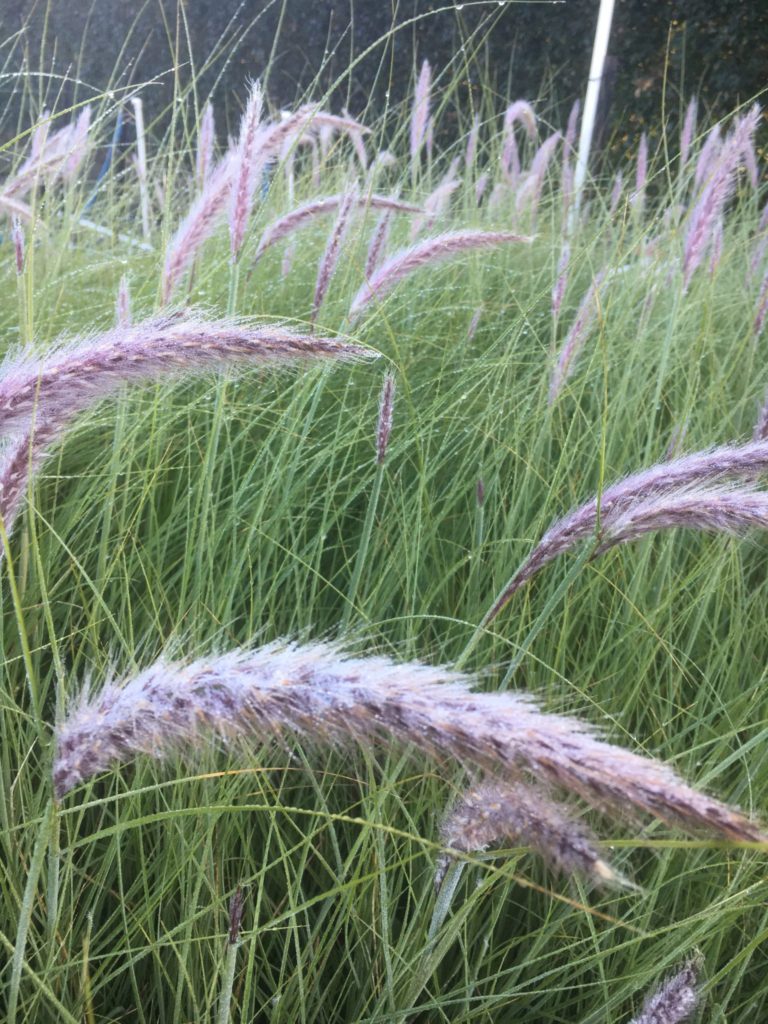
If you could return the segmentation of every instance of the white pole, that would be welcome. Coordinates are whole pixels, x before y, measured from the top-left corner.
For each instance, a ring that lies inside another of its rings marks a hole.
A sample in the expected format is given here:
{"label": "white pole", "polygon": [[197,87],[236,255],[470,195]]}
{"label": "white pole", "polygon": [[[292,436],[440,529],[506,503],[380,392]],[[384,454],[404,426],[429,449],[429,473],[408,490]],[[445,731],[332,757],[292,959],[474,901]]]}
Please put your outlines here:
{"label": "white pole", "polygon": [[600,5],[596,29],[580,134],[574,181],[574,200],[572,208],[573,221],[579,210],[581,195],[586,178],[599,96],[608,46],[615,0],[600,0]]}

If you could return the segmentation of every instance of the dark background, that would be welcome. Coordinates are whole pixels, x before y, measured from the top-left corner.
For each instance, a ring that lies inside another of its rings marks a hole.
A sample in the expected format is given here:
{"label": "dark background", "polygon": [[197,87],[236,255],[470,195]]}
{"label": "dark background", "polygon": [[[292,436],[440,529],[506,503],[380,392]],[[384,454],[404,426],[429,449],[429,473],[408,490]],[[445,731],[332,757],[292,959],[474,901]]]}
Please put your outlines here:
{"label": "dark background", "polygon": [[[37,104],[62,107],[112,86],[118,96],[126,84],[154,80],[142,93],[148,118],[158,129],[166,124],[175,89],[195,79],[200,99],[212,92],[221,126],[240,109],[247,77],[267,77],[267,91],[272,103],[287,107],[311,88],[315,96],[331,89],[330,106],[336,112],[346,105],[355,114],[374,113],[403,99],[412,87],[415,66],[427,57],[436,73],[460,79],[453,106],[469,104],[481,81],[490,82],[499,92],[498,110],[508,98],[536,98],[551,120],[561,127],[571,102],[585,90],[599,0],[565,0],[559,3],[485,0],[401,0],[148,0],[144,4],[125,0],[0,0],[0,96],[3,136],[29,121]],[[710,115],[717,118],[765,89],[768,82],[768,0],[617,0],[611,43],[610,126],[615,138],[632,139],[642,127],[677,118],[686,99],[695,92]],[[47,75],[30,77],[26,95],[14,75],[25,69]]]}

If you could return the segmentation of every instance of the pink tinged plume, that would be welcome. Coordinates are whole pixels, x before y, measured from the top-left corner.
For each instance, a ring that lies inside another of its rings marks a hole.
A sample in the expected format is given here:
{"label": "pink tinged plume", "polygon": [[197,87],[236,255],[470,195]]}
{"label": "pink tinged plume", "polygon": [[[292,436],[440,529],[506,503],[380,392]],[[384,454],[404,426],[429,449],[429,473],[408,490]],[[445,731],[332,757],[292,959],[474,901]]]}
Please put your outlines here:
{"label": "pink tinged plume", "polygon": [[605,277],[605,271],[601,271],[595,277],[583,299],[573,323],[562,347],[550,383],[548,402],[550,406],[556,401],[565,382],[572,372],[574,360],[586,342],[599,309],[599,289]]}
{"label": "pink tinged plume", "polygon": [[386,457],[393,421],[394,402],[396,386],[394,373],[386,372],[380,397],[376,439],[376,461],[378,465],[383,465]]}
{"label": "pink tinged plume", "polygon": [[485,250],[506,243],[530,243],[532,238],[508,232],[489,232],[474,230],[465,230],[442,234],[422,241],[393,255],[360,287],[352,302],[349,313],[351,320],[355,320],[371,301],[382,298],[400,281],[425,265],[431,265],[463,252]]}
{"label": "pink tinged plume", "polygon": [[558,265],[556,283],[552,290],[551,303],[551,310],[553,318],[557,319],[566,290],[568,278],[568,269],[570,257],[570,246],[566,241],[563,245]]}
{"label": "pink tinged plume", "polygon": [[710,255],[709,270],[710,276],[714,276],[721,260],[723,248],[723,236],[724,230],[723,217],[722,213],[716,220],[713,227],[710,249]]}
{"label": "pink tinged plume", "polygon": [[12,229],[11,233],[14,250],[16,272],[17,276],[21,276],[24,270],[25,248],[25,242],[24,233],[19,217],[14,217],[12,221]]}
{"label": "pink tinged plume", "polygon": [[531,142],[535,140],[537,132],[536,117],[530,104],[522,99],[511,104],[505,112],[502,131],[501,173],[510,185],[515,185],[519,178],[521,169],[518,149],[515,137],[514,127],[517,122],[521,122]]}
{"label": "pink tinged plume", "polygon": [[636,502],[622,510],[601,518],[600,535],[593,558],[619,544],[633,541],[647,533],[667,529],[685,528],[739,535],[750,529],[768,529],[768,493],[743,487],[735,488],[704,486],[694,486],[678,491],[666,491]]}
{"label": "pink tinged plume", "polygon": [[[68,420],[62,416],[61,420],[37,423],[12,439],[3,450],[0,460],[0,516],[6,536],[10,536],[22,507],[30,483],[45,460],[53,443],[58,439],[68,424]],[[3,556],[6,550],[0,546],[0,560]]]}
{"label": "pink tinged plume", "polygon": [[[256,263],[267,249],[296,231],[313,222],[319,217],[338,210],[343,201],[348,198],[348,194],[341,193],[308,201],[266,227],[260,239],[253,262]],[[358,195],[353,199],[357,206],[365,208],[369,207],[386,211],[418,214],[423,212],[422,207],[404,202],[395,197],[367,194],[362,196]]]}
{"label": "pink tinged plume", "polygon": [[464,161],[465,168],[470,171],[474,165],[477,152],[480,126],[480,119],[479,114],[474,114],[472,126],[468,135]]}
{"label": "pink tinged plume", "polygon": [[215,128],[214,115],[212,103],[208,101],[203,109],[198,136],[195,173],[198,188],[201,192],[204,190],[214,162]]}
{"label": "pink tinged plume", "polygon": [[421,149],[425,141],[429,117],[431,82],[431,68],[428,61],[424,60],[421,69],[414,95],[410,127],[410,152],[412,169],[414,173],[418,165]]}
{"label": "pink tinged plume", "polygon": [[698,187],[710,173],[712,166],[719,156],[722,146],[721,134],[719,125],[715,125],[708,133],[699,155],[694,174],[694,186]]}
{"label": "pink tinged plume", "polygon": [[168,244],[162,277],[161,292],[164,305],[170,301],[182,276],[192,263],[204,242],[213,234],[230,201],[235,168],[235,157],[228,152],[210,174],[204,189],[192,205],[187,215]]}
{"label": "pink tinged plume", "polygon": [[528,174],[518,190],[516,197],[516,209],[519,214],[528,206],[535,213],[540,197],[549,164],[562,137],[560,132],[555,132],[544,141],[535,153]]}
{"label": "pink tinged plume", "polygon": [[476,203],[479,205],[486,190],[489,180],[489,175],[487,172],[483,172],[477,179],[475,186],[475,195]]}
{"label": "pink tinged plume", "polygon": [[69,158],[73,156],[73,149],[76,127],[74,122],[52,133],[48,132],[47,123],[40,135],[33,139],[33,151],[12,177],[5,182],[0,189],[0,196],[10,199],[19,199],[27,193],[41,180],[52,182],[62,173]]}
{"label": "pink tinged plume", "polygon": [[704,961],[700,954],[696,954],[672,976],[666,979],[661,986],[647,997],[640,1013],[628,1024],[682,1024],[692,1022],[701,1000],[701,988],[700,977]]}
{"label": "pink tinged plume", "polygon": [[378,219],[371,237],[367,251],[364,271],[366,279],[370,278],[381,262],[387,249],[390,233],[392,214],[392,210],[385,210]]}
{"label": "pink tinged plume", "polygon": [[[482,851],[493,845],[503,842],[528,846],[552,867],[568,875],[582,875],[599,884],[618,883],[622,880],[601,856],[594,837],[584,826],[575,821],[563,804],[555,801],[542,787],[519,782],[513,783],[490,779],[469,787],[450,807],[440,827],[440,837],[443,844],[453,850],[470,853]],[[454,857],[450,854],[442,854],[436,863],[435,886],[439,887]]]}
{"label": "pink tinged plume", "polygon": [[625,813],[635,809],[688,829],[701,829],[733,840],[766,841],[760,827],[735,810],[690,787],[666,764],[607,743],[578,719],[542,712],[531,698],[511,692],[474,692],[471,679],[454,672],[413,662],[397,664],[384,657],[350,657],[337,647],[319,643],[308,645],[276,642],[255,650],[238,650],[188,663],[157,662],[124,684],[108,683],[98,695],[85,691],[55,731],[53,786],[57,800],[82,782],[119,763],[144,754],[160,759],[174,753],[210,750],[210,738],[264,744],[287,732],[301,735],[308,742],[338,743],[360,742],[368,746],[380,739],[410,744],[422,753],[488,770],[515,782],[524,772],[538,782],[572,791],[593,806]]}
{"label": "pink tinged plume", "polygon": [[754,138],[750,137],[746,141],[742,156],[743,160],[751,186],[756,191],[759,186],[759,173]]}
{"label": "pink tinged plume", "polygon": [[311,315],[311,320],[314,325],[317,319],[331,280],[337,266],[342,246],[350,228],[352,213],[359,199],[359,192],[358,187],[355,183],[344,196],[339,206],[337,217],[329,235],[325,250],[319,262]]}
{"label": "pink tinged plume", "polygon": [[731,478],[751,478],[768,471],[768,440],[756,440],[743,446],[724,446],[661,462],[604,488],[602,493],[555,522],[546,532],[536,547],[509,581],[484,620],[489,623],[502,609],[516,592],[546,565],[584,540],[595,539],[599,542],[598,527],[617,519],[636,504],[641,504],[649,495],[682,494],[694,487]]}
{"label": "pink tinged plume", "polygon": [[100,336],[65,343],[37,358],[26,352],[6,359],[0,371],[0,433],[21,432],[0,459],[0,514],[8,534],[16,518],[30,479],[44,461],[52,444],[58,439],[75,416],[94,403],[108,397],[125,384],[209,372],[241,364],[290,363],[298,359],[355,359],[376,356],[358,346],[344,345],[332,339],[299,335],[278,325],[250,326],[238,321],[205,321],[194,316],[156,318],[136,325],[122,324]]}
{"label": "pink tinged plume", "polygon": [[683,170],[687,164],[692,144],[696,129],[698,104],[695,95],[690,101],[687,108],[680,140],[680,169]]}
{"label": "pink tinged plume", "polygon": [[119,284],[116,301],[116,324],[119,326],[129,326],[132,320],[130,293],[127,275],[122,275]]}
{"label": "pink tinged plume", "polygon": [[450,177],[450,173],[427,197],[424,202],[424,214],[414,219],[412,223],[410,236],[412,242],[422,230],[431,228],[440,217],[448,210],[451,197],[461,184],[459,179]]}
{"label": "pink tinged plume", "polygon": [[66,181],[74,180],[88,152],[89,133],[92,113],[90,105],[86,105],[80,112],[74,126],[71,137],[71,148],[69,154],[64,161],[62,169],[62,178]]}
{"label": "pink tinged plume", "polygon": [[685,239],[683,260],[684,288],[688,287],[693,274],[703,258],[718,218],[722,216],[725,205],[736,187],[736,174],[746,148],[751,140],[758,123],[759,107],[755,104],[747,114],[737,120],[736,126],[725,142],[719,157],[691,213]]}
{"label": "pink tinged plume", "polygon": [[33,414],[40,423],[67,417],[114,393],[125,383],[206,371],[249,362],[284,362],[302,358],[358,358],[367,356],[366,350],[329,339],[298,334],[277,325],[253,326],[230,320],[209,321],[191,315],[160,317],[132,325],[119,326],[101,335],[60,344],[56,349],[37,356],[24,352],[6,359],[0,368],[0,433],[24,430]]}
{"label": "pink tinged plume", "polygon": [[428,162],[431,162],[432,158],[434,142],[434,119],[431,115],[428,120],[425,136],[425,148]]}
{"label": "pink tinged plume", "polygon": [[237,258],[244,240],[246,228],[253,202],[253,196],[264,162],[261,152],[259,127],[263,108],[263,98],[261,89],[258,83],[253,83],[248,101],[241,121],[239,137],[235,153],[229,221],[230,225],[230,246],[233,263]]}

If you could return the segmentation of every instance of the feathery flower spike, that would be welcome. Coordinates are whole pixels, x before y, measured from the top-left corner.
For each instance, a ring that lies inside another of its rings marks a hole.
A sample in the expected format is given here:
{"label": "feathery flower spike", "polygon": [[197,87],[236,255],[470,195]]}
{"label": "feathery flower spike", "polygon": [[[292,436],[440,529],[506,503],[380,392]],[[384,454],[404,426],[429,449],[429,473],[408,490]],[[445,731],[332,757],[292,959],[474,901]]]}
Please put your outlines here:
{"label": "feathery flower spike", "polygon": [[699,953],[690,959],[671,977],[665,980],[659,988],[646,998],[643,1008],[638,1016],[634,1017],[630,1024],[680,1024],[689,1020],[699,1005],[701,995],[700,977],[703,966],[703,957]]}
{"label": "feathery flower spike", "polygon": [[[563,804],[554,801],[542,788],[521,782],[509,783],[491,779],[468,787],[450,807],[441,824],[440,837],[445,846],[468,853],[483,851],[492,845],[505,840],[529,846],[553,867],[568,875],[581,874],[600,884],[621,882],[620,878],[602,857],[589,830],[572,819]],[[448,854],[442,854],[436,863],[435,886],[439,886],[453,858]]]}
{"label": "feathery flower spike", "polygon": [[524,585],[548,563],[583,540],[596,537],[597,528],[618,520],[626,511],[649,497],[676,491],[682,493],[694,486],[734,477],[752,478],[758,474],[768,472],[768,441],[760,439],[741,446],[725,446],[691,454],[659,463],[606,487],[599,495],[552,524],[531,553],[508,582],[484,619],[486,624],[496,617],[518,589]]}
{"label": "feathery flower spike", "polygon": [[337,217],[329,235],[325,249],[319,262],[311,315],[311,322],[315,324],[340,256],[342,246],[350,228],[352,212],[359,199],[359,188],[355,182],[344,195],[338,209]]}
{"label": "feathery flower spike", "polygon": [[73,787],[116,764],[144,753],[158,758],[205,744],[207,736],[265,742],[286,731],[324,742],[359,741],[369,743],[384,735],[415,746],[424,753],[443,756],[517,780],[522,770],[538,781],[571,790],[593,806],[629,813],[633,808],[688,829],[702,829],[731,839],[766,842],[768,837],[741,813],[691,788],[667,765],[606,743],[577,719],[542,712],[530,697],[509,692],[489,693],[471,691],[468,678],[450,670],[413,663],[397,664],[384,657],[352,657],[330,644],[300,645],[278,641],[256,650],[238,650],[184,664],[159,661],[122,685],[110,683],[98,695],[85,693],[56,730],[52,784],[59,800]]}
{"label": "feathery flower spike", "polygon": [[348,315],[353,321],[374,298],[381,298],[401,280],[425,265],[441,261],[459,253],[491,248],[510,242],[530,243],[533,238],[509,232],[489,232],[469,229],[462,231],[450,232],[429,238],[396,253],[377,269],[360,288],[353,299]]}
{"label": "feathery flower spike", "polygon": [[369,358],[373,352],[329,338],[302,335],[278,325],[252,325],[234,320],[209,321],[195,315],[162,317],[130,325],[116,327],[99,336],[68,342],[42,355],[22,354],[7,359],[0,367],[0,433],[23,429],[33,413],[41,421],[67,416],[112,393],[127,382],[208,370],[225,365],[254,361],[279,363],[299,358]]}

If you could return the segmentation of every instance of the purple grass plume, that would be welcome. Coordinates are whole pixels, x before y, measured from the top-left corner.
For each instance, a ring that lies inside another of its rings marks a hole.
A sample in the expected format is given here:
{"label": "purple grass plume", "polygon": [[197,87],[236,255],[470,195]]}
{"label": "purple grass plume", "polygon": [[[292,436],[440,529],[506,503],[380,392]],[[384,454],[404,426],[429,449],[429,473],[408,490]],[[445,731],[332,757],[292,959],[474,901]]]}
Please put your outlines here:
{"label": "purple grass plume", "polygon": [[517,122],[522,124],[530,141],[535,140],[537,133],[537,124],[535,114],[530,104],[524,100],[517,100],[510,105],[505,112],[503,121],[502,134],[501,175],[510,186],[516,186],[521,172],[520,158],[514,131],[514,127]]}
{"label": "purple grass plume", "polygon": [[263,95],[259,83],[253,83],[241,122],[239,138],[235,152],[229,217],[230,233],[230,244],[232,260],[236,260],[243,243],[247,224],[252,206],[254,192],[263,168],[263,157],[260,144],[260,125],[263,109]]}
{"label": "purple grass plume", "polygon": [[424,213],[413,220],[410,233],[410,238],[413,242],[420,232],[425,229],[431,229],[435,223],[448,209],[452,195],[459,187],[461,183],[459,179],[452,176],[450,171],[438,185],[426,198],[423,203]]}
{"label": "purple grass plume", "polygon": [[227,153],[210,173],[204,187],[168,244],[161,282],[162,301],[165,305],[170,302],[183,275],[191,265],[203,244],[215,231],[227,207],[230,197],[235,168],[235,161],[232,153]]}
{"label": "purple grass plume", "polygon": [[568,270],[570,258],[570,246],[566,241],[562,247],[560,258],[558,264],[556,281],[551,293],[551,312],[553,319],[557,319],[560,310],[567,286],[568,278]]}
{"label": "purple grass plume", "polygon": [[648,996],[639,1015],[635,1016],[629,1024],[680,1024],[691,1020],[700,1003],[701,995],[700,979],[704,963],[703,957],[697,953],[692,957],[673,975],[665,980],[660,987]]}
{"label": "purple grass plume", "polygon": [[[349,193],[340,193],[311,200],[292,210],[267,226],[262,234],[253,260],[254,264],[259,260],[266,250],[292,233],[315,221],[319,217],[338,210],[344,200],[349,198]],[[354,200],[356,205],[365,208],[381,209],[386,212],[399,212],[413,214],[423,213],[422,207],[402,201],[397,198],[374,194],[369,195],[357,195]]]}
{"label": "purple grass plume", "polygon": [[426,239],[393,255],[375,271],[360,288],[353,299],[349,313],[350,319],[355,320],[370,302],[387,294],[398,282],[423,266],[435,263],[467,251],[476,251],[492,248],[505,243],[530,243],[533,238],[509,232],[493,232],[468,229],[443,234]]}
{"label": "purple grass plume", "polygon": [[[36,423],[26,431],[8,441],[0,457],[0,517],[6,537],[10,536],[22,508],[29,484],[47,458],[51,447],[60,436],[69,422],[69,418],[62,418],[56,421]],[[0,552],[0,559],[4,554],[4,546]]]}
{"label": "purple grass plume", "polygon": [[214,160],[215,132],[214,112],[212,104],[209,100],[203,109],[198,136],[195,171],[196,182],[199,190],[204,191]]}
{"label": "purple grass plume", "polygon": [[680,158],[679,165],[681,171],[684,170],[687,164],[696,129],[698,106],[697,98],[695,96],[690,99],[687,109],[681,133],[680,144]]}
{"label": "purple grass plume", "polygon": [[370,278],[383,259],[388,246],[391,228],[392,210],[385,210],[378,218],[370,239],[366,255],[364,270],[366,279]]}
{"label": "purple grass plume", "polygon": [[393,421],[394,402],[396,387],[396,380],[392,371],[385,374],[380,397],[376,437],[376,463],[382,466],[386,458]]}
{"label": "purple grass plume", "polygon": [[562,137],[560,132],[555,132],[544,141],[534,155],[529,171],[519,187],[516,196],[516,209],[519,214],[528,207],[534,215],[538,205],[549,164]]}
{"label": "purple grass plume", "polygon": [[426,139],[430,111],[431,69],[429,62],[425,59],[422,64],[414,95],[410,127],[410,151],[412,174],[416,173],[419,163],[421,151]]}
{"label": "purple grass plume", "polygon": [[[594,837],[586,827],[575,821],[563,804],[554,800],[542,787],[520,782],[512,783],[489,779],[467,788],[447,811],[440,828],[441,842],[453,850],[469,853],[480,852],[495,844],[508,840],[513,843],[528,846],[552,867],[566,875],[581,875],[600,885],[620,883],[622,879],[601,856]],[[444,853],[438,859],[435,871],[435,886],[439,887],[453,859],[452,854]]]}
{"label": "purple grass plume", "polygon": [[703,830],[732,840],[766,842],[768,837],[743,814],[688,786],[668,765],[607,743],[577,719],[543,712],[529,696],[506,692],[489,693],[470,690],[471,680],[457,672],[416,663],[396,663],[385,657],[351,657],[332,644],[301,645],[277,641],[255,650],[238,650],[184,664],[160,660],[126,683],[108,683],[99,694],[85,691],[56,730],[52,780],[57,799],[100,772],[143,754],[157,758],[204,749],[212,737],[264,744],[286,732],[324,743],[360,742],[367,745],[380,738],[410,744],[423,753],[485,770],[518,782],[522,772],[539,782],[574,792],[592,806],[625,814],[637,810],[690,830]]}
{"label": "purple grass plume", "polygon": [[278,325],[253,326],[233,320],[208,321],[193,315],[151,319],[135,325],[121,324],[100,336],[66,342],[38,357],[26,350],[16,357],[7,357],[0,370],[0,433],[16,433],[0,457],[0,512],[8,535],[15,520],[29,482],[54,444],[79,412],[113,393],[126,383],[204,372],[250,362],[281,364],[300,359],[350,359],[375,357],[376,353],[331,339],[298,334]]}
{"label": "purple grass plume", "polygon": [[210,321],[191,314],[160,317],[132,325],[116,327],[101,335],[65,343],[38,356],[27,352],[8,357],[0,367],[0,433],[24,429],[32,416],[45,421],[68,416],[113,393],[125,383],[206,370],[253,361],[279,363],[300,358],[367,358],[375,354],[359,346],[346,344],[334,339],[301,335],[279,325],[251,325],[233,320]]}
{"label": "purple grass plume", "polygon": [[342,247],[351,227],[352,213],[360,198],[358,185],[354,183],[345,193],[339,205],[336,219],[329,234],[325,249],[319,261],[311,314],[311,322],[315,324],[340,257]]}
{"label": "purple grass plume", "polygon": [[550,380],[548,403],[551,407],[557,399],[565,382],[572,372],[574,360],[588,339],[591,329],[600,308],[599,290],[606,277],[606,271],[600,271],[594,278],[580,305],[573,323],[563,344]]}
{"label": "purple grass plume", "polygon": [[760,109],[756,103],[746,114],[737,119],[735,127],[727,139],[704,184],[699,198],[690,214],[684,243],[683,264],[683,287],[687,290],[693,274],[703,259],[711,240],[715,226],[736,186],[736,172],[743,161],[745,152],[750,146],[759,121]]}
{"label": "purple grass plume", "polygon": [[497,616],[514,594],[546,565],[584,540],[593,539],[599,545],[606,529],[617,523],[636,506],[644,507],[646,501],[672,494],[680,495],[682,500],[693,489],[709,483],[735,478],[753,479],[757,474],[768,472],[768,441],[760,439],[741,446],[724,446],[663,461],[603,489],[602,493],[555,522],[546,532],[537,545],[506,585],[483,620],[486,625]]}
{"label": "purple grass plume", "polygon": [[464,158],[464,166],[468,173],[471,173],[477,154],[480,126],[480,116],[476,113],[473,118],[472,126],[468,134]]}

